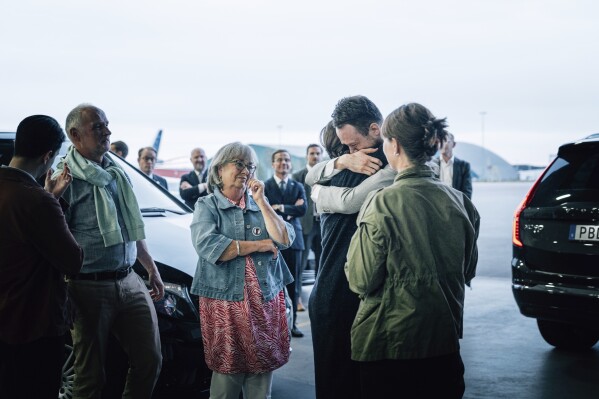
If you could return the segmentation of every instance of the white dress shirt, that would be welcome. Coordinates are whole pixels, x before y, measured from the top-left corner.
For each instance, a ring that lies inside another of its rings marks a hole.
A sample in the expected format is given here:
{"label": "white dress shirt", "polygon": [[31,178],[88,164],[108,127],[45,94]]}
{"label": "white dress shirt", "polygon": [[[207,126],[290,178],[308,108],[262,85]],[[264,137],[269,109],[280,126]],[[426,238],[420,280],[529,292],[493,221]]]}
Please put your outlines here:
{"label": "white dress shirt", "polygon": [[439,176],[441,181],[448,186],[452,187],[453,177],[453,173],[454,155],[448,160],[450,161],[445,162],[444,158],[440,156],[440,167]]}

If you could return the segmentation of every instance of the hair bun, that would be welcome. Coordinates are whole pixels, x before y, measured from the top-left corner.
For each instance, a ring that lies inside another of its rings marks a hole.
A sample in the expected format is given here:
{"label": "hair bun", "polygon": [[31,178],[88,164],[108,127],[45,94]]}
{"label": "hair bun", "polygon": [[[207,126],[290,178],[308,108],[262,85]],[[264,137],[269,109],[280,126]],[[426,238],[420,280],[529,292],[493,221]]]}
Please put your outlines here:
{"label": "hair bun", "polygon": [[446,118],[439,119],[432,117],[422,126],[424,130],[424,134],[422,140],[424,147],[426,153],[431,156],[435,154],[438,148],[439,143],[441,143],[445,138],[448,132],[444,129],[447,127]]}

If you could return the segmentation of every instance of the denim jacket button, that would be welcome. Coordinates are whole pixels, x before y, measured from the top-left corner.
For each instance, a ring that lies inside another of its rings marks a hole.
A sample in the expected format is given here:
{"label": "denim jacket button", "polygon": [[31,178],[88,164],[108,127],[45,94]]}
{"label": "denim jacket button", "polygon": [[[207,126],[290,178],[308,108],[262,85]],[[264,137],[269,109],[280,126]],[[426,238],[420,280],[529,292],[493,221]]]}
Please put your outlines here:
{"label": "denim jacket button", "polygon": [[251,226],[250,225],[246,225],[246,229],[250,229]]}
{"label": "denim jacket button", "polygon": [[262,265],[262,261],[260,261],[259,260],[258,265]]}

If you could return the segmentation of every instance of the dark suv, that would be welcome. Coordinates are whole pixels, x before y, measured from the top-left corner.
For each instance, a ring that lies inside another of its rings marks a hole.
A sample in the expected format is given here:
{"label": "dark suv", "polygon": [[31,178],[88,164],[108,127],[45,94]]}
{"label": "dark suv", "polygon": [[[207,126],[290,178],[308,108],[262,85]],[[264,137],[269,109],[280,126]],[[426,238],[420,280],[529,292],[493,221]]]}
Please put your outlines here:
{"label": "dark suv", "polygon": [[[211,373],[204,361],[203,349],[198,312],[198,298],[188,292],[196,267],[197,255],[192,245],[190,229],[192,214],[189,208],[137,169],[114,154],[112,157],[125,171],[130,178],[144,218],[148,246],[159,270],[165,286],[165,298],[155,303],[160,331],[163,360],[163,366],[155,391],[155,397],[179,391],[207,394],[209,388]],[[109,360],[106,369],[108,382],[103,397],[116,397],[115,392],[122,392],[122,385],[124,381],[123,368],[118,366],[127,364],[124,354],[117,345],[112,345],[108,355]],[[62,398],[72,398],[73,366],[72,348],[67,344],[66,350],[67,354],[63,370],[63,385],[58,396]],[[7,165],[13,156],[15,132],[0,132],[0,165]],[[145,269],[137,261],[133,269],[144,278],[148,278]],[[60,154],[65,154],[69,143],[64,143]],[[110,358],[121,360],[110,362]]]}
{"label": "dark suv", "polygon": [[579,141],[561,146],[556,159],[551,163],[535,183],[515,212],[513,226],[512,290],[516,301],[523,315],[536,318],[541,335],[550,345],[567,349],[582,349],[592,347],[599,339],[599,137],[594,135]]}

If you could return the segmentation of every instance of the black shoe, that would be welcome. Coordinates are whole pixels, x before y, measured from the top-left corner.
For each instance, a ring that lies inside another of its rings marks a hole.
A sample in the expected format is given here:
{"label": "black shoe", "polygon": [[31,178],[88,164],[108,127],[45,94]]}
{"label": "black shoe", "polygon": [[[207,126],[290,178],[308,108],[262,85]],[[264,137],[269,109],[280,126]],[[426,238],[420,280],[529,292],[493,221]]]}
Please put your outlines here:
{"label": "black shoe", "polygon": [[295,326],[291,329],[291,333],[292,337],[298,337],[296,338],[303,337],[304,337],[304,333],[296,327]]}

